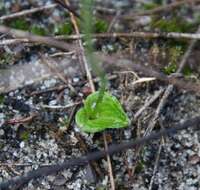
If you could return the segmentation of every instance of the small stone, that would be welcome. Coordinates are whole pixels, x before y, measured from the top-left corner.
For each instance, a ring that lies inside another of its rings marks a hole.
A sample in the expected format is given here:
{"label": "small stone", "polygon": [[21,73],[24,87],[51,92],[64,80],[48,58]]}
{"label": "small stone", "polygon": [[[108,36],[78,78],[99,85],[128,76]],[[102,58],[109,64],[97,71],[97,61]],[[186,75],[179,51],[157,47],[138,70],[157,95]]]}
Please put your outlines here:
{"label": "small stone", "polygon": [[3,129],[0,129],[0,136],[3,136],[5,133]]}
{"label": "small stone", "polygon": [[78,83],[80,79],[78,77],[74,77],[73,80],[73,82],[77,83],[77,81]]}
{"label": "small stone", "polygon": [[194,155],[189,158],[189,163],[193,165],[195,165],[199,163],[200,161],[200,157],[198,155]]}
{"label": "small stone", "polygon": [[49,102],[49,106],[52,106],[57,104],[57,100],[53,100]]}
{"label": "small stone", "polygon": [[23,140],[20,144],[20,148],[24,148],[25,146],[25,142]]}

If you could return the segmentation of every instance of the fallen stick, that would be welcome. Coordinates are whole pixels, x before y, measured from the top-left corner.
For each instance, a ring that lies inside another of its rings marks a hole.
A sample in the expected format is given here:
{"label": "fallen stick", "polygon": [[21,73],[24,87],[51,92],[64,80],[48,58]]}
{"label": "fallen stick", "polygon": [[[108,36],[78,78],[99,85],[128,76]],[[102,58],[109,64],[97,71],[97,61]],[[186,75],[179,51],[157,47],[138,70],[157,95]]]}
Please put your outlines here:
{"label": "fallen stick", "polygon": [[[200,33],[183,33],[171,32],[167,33],[163,32],[131,32],[129,33],[106,33],[92,34],[92,38],[139,38],[152,39],[161,38],[172,39],[185,40],[189,40],[193,39],[200,40]],[[47,40],[76,40],[81,39],[85,36],[83,34],[77,35],[72,35],[66,36],[62,35],[53,37],[46,37],[36,36],[41,38],[36,38],[34,41],[30,39],[30,33],[22,32],[24,31],[17,30],[12,29],[11,33],[10,34],[18,38],[14,39],[5,39],[0,41],[0,46],[7,45],[9,45],[21,43],[38,43],[43,44],[50,45],[53,47],[57,47],[62,48],[56,44],[49,44],[48,41],[45,42],[44,39]],[[0,33],[6,33],[5,29],[1,25],[0,28]],[[18,35],[14,32],[19,32],[20,31],[21,33],[22,34]],[[29,38],[27,38],[27,34],[29,34]],[[43,38],[43,40],[40,39]]]}
{"label": "fallen stick", "polygon": [[31,34],[31,33],[20,30],[14,29],[1,25],[0,26],[0,33],[7,34],[17,38],[22,38],[24,41],[25,37],[27,39],[26,42],[28,42],[44,44],[51,47],[55,47],[59,49],[66,50],[64,51],[72,50],[74,45],[66,43],[55,39],[51,37],[45,37],[37,35]]}

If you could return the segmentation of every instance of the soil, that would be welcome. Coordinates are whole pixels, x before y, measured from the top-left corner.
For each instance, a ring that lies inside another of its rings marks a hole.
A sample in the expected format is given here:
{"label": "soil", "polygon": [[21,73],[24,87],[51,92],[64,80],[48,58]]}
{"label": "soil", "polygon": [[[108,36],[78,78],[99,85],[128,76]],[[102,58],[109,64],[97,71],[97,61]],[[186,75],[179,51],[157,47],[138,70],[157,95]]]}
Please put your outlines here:
{"label": "soil", "polygon": [[[78,157],[92,151],[104,149],[103,133],[87,134],[81,131],[74,121],[75,114],[82,105],[83,100],[92,92],[76,53],[72,52],[68,54],[55,57],[50,56],[61,51],[59,50],[41,45],[23,44],[8,45],[0,47],[2,54],[8,53],[12,55],[12,61],[0,66],[0,182],[16,177],[43,166],[60,163],[73,157]],[[125,151],[112,156],[111,159],[116,189],[163,190],[200,190],[200,135],[199,130],[189,130],[181,132],[172,137],[166,137],[161,140],[157,140],[142,147],[138,154],[138,149]],[[106,70],[108,78],[108,91],[120,101],[131,122],[128,127],[120,129],[109,129],[105,132],[109,144],[129,141],[143,136],[155,113],[157,107],[162,97],[161,95],[136,118],[134,117],[137,112],[161,90],[165,90],[168,85],[156,80],[134,84],[137,79],[135,73],[124,70],[119,72],[114,69]],[[110,182],[107,161],[105,157],[94,164],[90,164],[84,167],[74,167],[53,175],[47,176],[31,181],[21,189],[28,190],[60,190],[64,189],[85,190],[95,189],[99,190],[110,189]],[[163,39],[148,40],[150,39],[127,39],[95,39],[96,51],[111,54],[119,54],[145,66],[149,66],[162,72],[164,67],[170,63],[168,41]],[[200,98],[197,93],[174,88],[161,112],[153,130],[156,131],[163,127],[169,127],[172,123],[184,121],[200,114]],[[95,11],[95,15],[108,21],[119,11],[123,14],[142,10],[142,4],[150,1],[107,1],[96,1],[95,6],[100,8]],[[39,17],[35,14],[26,16],[28,21],[48,28],[57,22],[62,22],[65,18],[70,21],[69,17],[60,6],[51,10],[41,12]],[[118,19],[110,31],[125,32],[130,32],[130,29],[138,31],[148,31],[152,30],[149,22],[154,16],[140,16],[136,21],[129,22]],[[1,8],[0,15],[10,14],[22,10],[54,3],[50,1],[22,1],[4,0]],[[199,75],[198,58],[200,53],[198,43],[187,62],[191,70],[188,80],[199,82]],[[197,8],[184,6],[179,13],[182,17],[193,20],[197,17]],[[42,55],[48,55],[49,64],[54,65],[53,69],[44,63]],[[73,88],[74,92],[60,77],[58,73],[65,77]],[[97,78],[93,74],[96,90],[99,86]],[[114,13],[103,12],[103,8],[113,10]],[[185,52],[176,60],[178,65]],[[73,2],[75,7],[80,4],[77,0]],[[163,16],[170,16],[172,12],[166,12]],[[155,46],[159,49],[158,53],[154,54]],[[1,39],[10,39],[2,34]],[[170,2],[162,1],[163,6]],[[149,187],[153,176],[152,188]],[[137,73],[141,79],[142,74]],[[147,21],[146,25],[142,24]]]}

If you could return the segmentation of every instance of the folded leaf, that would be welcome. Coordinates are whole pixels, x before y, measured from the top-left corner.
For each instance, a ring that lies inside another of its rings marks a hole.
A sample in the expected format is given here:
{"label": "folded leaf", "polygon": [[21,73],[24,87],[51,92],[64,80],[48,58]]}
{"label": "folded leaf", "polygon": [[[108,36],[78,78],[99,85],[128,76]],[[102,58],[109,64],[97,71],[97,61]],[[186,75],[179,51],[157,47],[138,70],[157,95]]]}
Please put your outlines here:
{"label": "folded leaf", "polygon": [[84,103],[84,107],[79,110],[76,115],[75,119],[77,124],[81,129],[82,131],[90,133],[93,133],[102,131],[108,128],[120,128],[128,126],[129,120],[120,103],[116,98],[108,93],[104,93],[103,100],[96,105],[97,100],[98,98],[99,92],[95,92],[88,96]]}

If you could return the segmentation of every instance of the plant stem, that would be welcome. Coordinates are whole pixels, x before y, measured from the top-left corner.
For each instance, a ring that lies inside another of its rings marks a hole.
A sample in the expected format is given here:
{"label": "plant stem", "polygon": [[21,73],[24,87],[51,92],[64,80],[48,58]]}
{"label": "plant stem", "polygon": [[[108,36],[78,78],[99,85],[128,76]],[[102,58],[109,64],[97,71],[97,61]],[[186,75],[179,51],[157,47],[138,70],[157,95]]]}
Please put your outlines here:
{"label": "plant stem", "polygon": [[93,52],[93,48],[92,37],[91,35],[93,26],[92,24],[94,20],[92,15],[92,11],[91,7],[94,7],[92,6],[87,6],[88,4],[92,5],[93,4],[93,0],[83,0],[82,8],[82,12],[81,14],[83,17],[83,22],[82,27],[84,34],[85,34],[84,39],[86,43],[86,56],[90,64],[91,68],[100,79],[100,83],[99,94],[97,99],[96,104],[94,107],[94,116],[96,111],[96,109],[100,102],[101,103],[103,99],[103,98],[107,85],[107,81],[105,73],[100,64],[100,61],[94,56]]}

